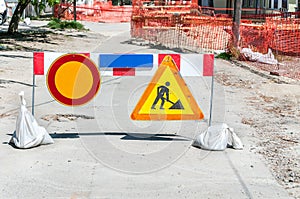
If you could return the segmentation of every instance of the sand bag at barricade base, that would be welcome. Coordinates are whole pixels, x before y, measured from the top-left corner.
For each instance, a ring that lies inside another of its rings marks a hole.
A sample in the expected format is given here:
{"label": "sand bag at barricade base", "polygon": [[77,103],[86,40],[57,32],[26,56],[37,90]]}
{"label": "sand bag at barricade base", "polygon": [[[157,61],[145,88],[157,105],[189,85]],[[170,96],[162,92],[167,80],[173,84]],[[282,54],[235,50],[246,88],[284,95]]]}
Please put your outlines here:
{"label": "sand bag at barricade base", "polygon": [[26,105],[26,103],[24,97],[24,93],[23,91],[19,93],[21,100],[21,105],[18,117],[17,118],[16,127],[16,131],[15,131],[11,140],[17,148],[22,148],[24,149],[34,147],[43,144],[50,144],[54,143],[53,139],[50,136],[44,127],[39,126],[37,122],[31,113],[27,110]]}
{"label": "sand bag at barricade base", "polygon": [[203,149],[210,150],[217,150],[217,151],[226,149],[228,145],[232,146],[235,149],[243,149],[243,145],[241,141],[236,134],[235,134],[233,129],[228,127],[228,125],[223,123],[223,124],[219,125],[211,126],[204,132],[197,136],[195,142],[194,140],[193,146],[199,147]]}

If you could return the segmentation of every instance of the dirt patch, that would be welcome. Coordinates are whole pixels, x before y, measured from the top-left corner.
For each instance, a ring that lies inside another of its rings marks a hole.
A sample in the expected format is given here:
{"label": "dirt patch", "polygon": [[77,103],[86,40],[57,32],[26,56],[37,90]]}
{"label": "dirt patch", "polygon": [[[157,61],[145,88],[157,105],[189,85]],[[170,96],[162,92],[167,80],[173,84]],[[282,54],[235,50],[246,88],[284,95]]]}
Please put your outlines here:
{"label": "dirt patch", "polygon": [[[253,134],[257,139],[255,146],[250,150],[263,156],[272,173],[278,182],[295,198],[300,198],[300,133],[299,128],[300,120],[299,91],[299,86],[286,84],[278,84],[271,79],[261,77],[246,70],[243,71],[232,64],[233,67],[227,68],[217,72],[215,76],[216,81],[224,86],[225,90],[229,90],[230,94],[245,102],[244,110],[237,111],[241,117],[241,123],[251,126],[256,131]],[[273,70],[270,65],[256,63],[250,62],[260,70]],[[291,60],[287,60],[288,64],[292,64]],[[260,68],[259,66],[265,67]]]}
{"label": "dirt patch", "polygon": [[215,78],[218,83],[220,83],[225,86],[229,86],[237,88],[250,89],[254,88],[253,87],[254,82],[250,80],[246,80],[239,78],[235,78],[237,77],[233,75],[229,75],[224,73],[219,73],[215,75]]}
{"label": "dirt patch", "polygon": [[38,51],[61,51],[59,52],[67,51],[81,51],[84,49],[93,49],[95,45],[100,43],[107,38],[107,37],[98,33],[87,31],[65,30],[67,31],[54,30],[44,27],[34,29],[30,30],[20,30],[18,34],[11,35],[5,32],[0,32],[0,51],[25,51],[29,52]]}
{"label": "dirt patch", "polygon": [[46,121],[51,121],[49,120],[56,121],[60,121],[58,122],[67,121],[74,121],[78,119],[78,118],[87,119],[94,119],[94,117],[92,116],[83,115],[71,114],[52,114],[50,115],[46,115],[41,117],[41,119],[45,120]]}
{"label": "dirt patch", "polygon": [[[246,99],[248,104],[256,110],[254,111],[260,111],[260,117],[256,119],[254,118],[243,118],[242,122],[251,126],[257,129],[257,137],[261,140],[258,144],[257,152],[263,155],[266,159],[274,175],[278,182],[288,189],[297,189],[300,185],[300,172],[299,165],[300,167],[299,154],[293,149],[300,146],[300,133],[298,129],[292,129],[291,127],[299,123],[300,112],[299,114],[297,101],[291,100],[289,96],[285,96],[285,98],[277,98],[260,94],[254,98],[250,98]],[[294,197],[298,198],[300,197],[299,193]]]}
{"label": "dirt patch", "polygon": [[260,63],[258,62],[244,61],[246,64],[254,67],[259,70],[270,72],[274,73],[280,76],[288,77],[293,79],[300,80],[300,57],[284,56],[277,56],[277,58],[279,62],[279,64],[275,65]]}

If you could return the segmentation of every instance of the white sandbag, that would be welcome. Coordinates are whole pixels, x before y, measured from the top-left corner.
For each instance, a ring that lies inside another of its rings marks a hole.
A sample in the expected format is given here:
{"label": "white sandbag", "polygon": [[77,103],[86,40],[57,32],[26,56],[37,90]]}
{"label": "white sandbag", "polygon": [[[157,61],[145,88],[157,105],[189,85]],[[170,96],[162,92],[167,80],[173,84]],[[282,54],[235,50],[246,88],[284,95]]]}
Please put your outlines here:
{"label": "white sandbag", "polygon": [[238,137],[234,132],[232,128],[229,128],[227,124],[224,123],[219,125],[211,126],[204,132],[197,136],[193,144],[193,146],[199,147],[203,149],[210,150],[214,150],[218,151],[225,150],[229,144],[231,146],[235,149],[243,149],[243,145],[241,141]]}
{"label": "white sandbag", "polygon": [[21,105],[18,117],[17,118],[16,127],[16,131],[15,131],[11,140],[17,148],[29,148],[37,146],[43,144],[50,144],[54,143],[53,139],[50,136],[44,127],[39,126],[37,122],[33,116],[27,109],[26,107],[26,103],[24,97],[24,93],[23,91],[19,93],[19,94],[21,101]]}
{"label": "white sandbag", "polygon": [[249,48],[243,48],[241,51],[241,52],[247,59],[251,61],[255,61],[263,63],[270,64],[275,65],[273,64],[278,64],[278,62],[275,58],[274,54],[272,53],[271,49],[268,49],[268,53],[267,54],[263,54],[258,52],[254,52]]}
{"label": "white sandbag", "polygon": [[233,129],[234,128],[228,128],[228,144],[233,148],[238,150],[242,150],[243,149],[243,145],[240,139],[236,134]]}

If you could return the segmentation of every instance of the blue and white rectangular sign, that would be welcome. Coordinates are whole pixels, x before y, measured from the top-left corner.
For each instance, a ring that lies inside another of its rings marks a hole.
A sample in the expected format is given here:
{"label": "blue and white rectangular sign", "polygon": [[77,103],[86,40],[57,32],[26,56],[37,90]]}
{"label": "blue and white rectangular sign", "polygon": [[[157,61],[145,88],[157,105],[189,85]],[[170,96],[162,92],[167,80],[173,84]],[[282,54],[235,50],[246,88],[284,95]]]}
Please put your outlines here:
{"label": "blue and white rectangular sign", "polygon": [[153,66],[153,54],[100,54],[99,57],[99,67],[102,68],[152,68]]}

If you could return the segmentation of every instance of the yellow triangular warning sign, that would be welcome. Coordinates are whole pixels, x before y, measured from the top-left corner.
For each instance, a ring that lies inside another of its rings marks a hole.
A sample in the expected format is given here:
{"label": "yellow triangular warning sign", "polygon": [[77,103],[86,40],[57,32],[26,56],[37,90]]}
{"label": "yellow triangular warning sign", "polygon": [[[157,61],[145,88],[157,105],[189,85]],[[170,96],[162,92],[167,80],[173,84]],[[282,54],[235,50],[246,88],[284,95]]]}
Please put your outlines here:
{"label": "yellow triangular warning sign", "polygon": [[156,72],[132,113],[130,117],[134,120],[200,120],[204,118],[204,116],[187,86],[180,74],[176,65],[171,56],[166,56],[158,68]]}

